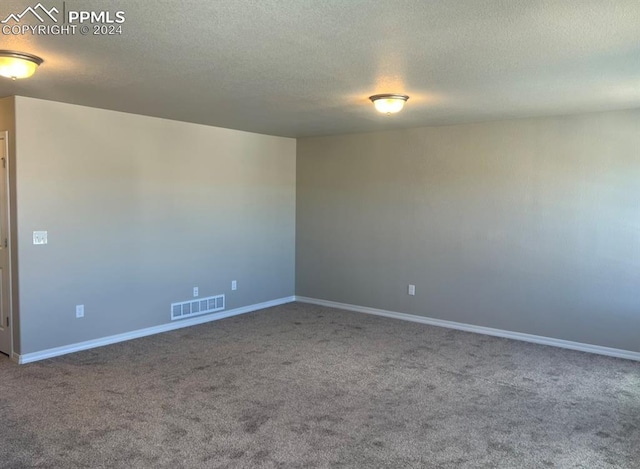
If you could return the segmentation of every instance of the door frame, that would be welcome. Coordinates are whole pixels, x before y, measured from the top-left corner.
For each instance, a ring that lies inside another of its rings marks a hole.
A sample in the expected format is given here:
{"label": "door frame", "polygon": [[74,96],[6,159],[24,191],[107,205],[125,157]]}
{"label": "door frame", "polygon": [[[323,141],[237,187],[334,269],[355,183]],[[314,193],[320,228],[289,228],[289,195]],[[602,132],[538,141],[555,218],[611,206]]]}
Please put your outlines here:
{"label": "door frame", "polygon": [[[15,320],[13,312],[13,274],[12,243],[11,234],[12,230],[11,195],[10,159],[9,130],[0,130],[0,142],[5,141],[1,143],[4,147],[4,162],[0,162],[0,164],[4,164],[4,171],[5,195],[6,231],[5,235],[7,242],[6,246],[7,264],[7,292],[3,292],[8,298],[7,302],[8,306],[7,316],[9,319],[9,359],[16,361],[17,357],[14,350],[14,324]],[[0,243],[5,240],[0,239]]]}

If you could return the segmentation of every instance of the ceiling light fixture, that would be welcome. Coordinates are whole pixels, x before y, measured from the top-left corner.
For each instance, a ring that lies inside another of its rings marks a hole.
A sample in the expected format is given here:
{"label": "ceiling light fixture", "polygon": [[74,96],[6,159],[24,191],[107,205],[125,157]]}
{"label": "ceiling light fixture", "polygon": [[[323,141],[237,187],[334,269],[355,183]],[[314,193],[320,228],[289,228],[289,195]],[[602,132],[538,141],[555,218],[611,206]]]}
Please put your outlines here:
{"label": "ceiling light fixture", "polygon": [[13,79],[13,80],[27,78],[34,74],[38,66],[43,63],[43,59],[34,55],[26,53],[6,50],[0,50],[0,76]]}
{"label": "ceiling light fixture", "polygon": [[406,102],[410,97],[406,95],[396,94],[377,94],[379,95],[374,95],[369,98],[373,103],[376,109],[377,110],[382,113],[389,114],[396,113],[402,110]]}

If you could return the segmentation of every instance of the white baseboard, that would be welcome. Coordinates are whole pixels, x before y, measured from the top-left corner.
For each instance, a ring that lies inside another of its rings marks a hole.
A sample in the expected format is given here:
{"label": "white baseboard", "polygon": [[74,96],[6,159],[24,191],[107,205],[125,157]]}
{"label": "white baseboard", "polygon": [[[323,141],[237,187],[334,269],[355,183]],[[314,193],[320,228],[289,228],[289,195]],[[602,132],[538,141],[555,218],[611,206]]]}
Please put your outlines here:
{"label": "white baseboard", "polygon": [[179,329],[214,321],[296,301],[397,319],[429,325],[500,337],[551,346],[614,357],[640,361],[640,353],[636,352],[564,340],[473,325],[390,311],[300,296],[292,296],[243,307],[206,316],[202,316],[184,320],[83,342],[20,355],[14,352],[11,357],[12,361],[22,364],[34,362],[67,354]]}
{"label": "white baseboard", "polygon": [[117,343],[156,334],[206,323],[263,309],[288,303],[295,301],[295,297],[292,296],[238,308],[205,316],[201,316],[184,320],[115,335],[64,346],[44,350],[20,355],[14,352],[12,356],[12,360],[20,364],[24,364],[42,360],[80,351]]}
{"label": "white baseboard", "polygon": [[568,349],[626,359],[640,361],[640,352],[630,351],[552,338],[473,325],[396,312],[312,298],[296,296],[296,301],[306,303],[375,315],[441,327],[494,336]]}

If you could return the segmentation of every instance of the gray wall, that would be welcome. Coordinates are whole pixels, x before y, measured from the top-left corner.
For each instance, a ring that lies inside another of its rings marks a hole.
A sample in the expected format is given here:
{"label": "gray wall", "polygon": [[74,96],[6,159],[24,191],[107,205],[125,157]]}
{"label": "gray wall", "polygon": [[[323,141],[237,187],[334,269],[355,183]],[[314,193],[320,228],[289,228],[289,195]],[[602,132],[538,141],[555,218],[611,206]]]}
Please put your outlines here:
{"label": "gray wall", "polygon": [[[640,109],[620,112],[417,129],[298,140],[297,169],[297,236],[296,291],[298,295],[635,351],[640,349]],[[406,290],[409,283],[416,284],[417,296],[409,297]]]}
{"label": "gray wall", "polygon": [[[17,210],[19,253],[21,343],[17,351],[23,354],[162,324],[170,322],[170,302],[192,299],[192,287],[199,286],[201,297],[226,293],[227,310],[294,295],[295,231],[295,172],[296,144],[293,140],[19,97],[16,102],[18,140],[17,159]],[[35,247],[31,241],[33,230],[48,230],[49,245]],[[75,319],[76,304],[85,304],[85,318]],[[238,291],[230,291],[230,281],[238,280]]]}

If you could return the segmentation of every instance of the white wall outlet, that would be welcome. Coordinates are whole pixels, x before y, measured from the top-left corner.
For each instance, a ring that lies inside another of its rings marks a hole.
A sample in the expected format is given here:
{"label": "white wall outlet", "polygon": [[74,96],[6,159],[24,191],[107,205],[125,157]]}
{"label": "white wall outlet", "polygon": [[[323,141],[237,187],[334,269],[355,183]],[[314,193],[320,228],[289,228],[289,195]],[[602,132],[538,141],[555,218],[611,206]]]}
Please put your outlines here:
{"label": "white wall outlet", "polygon": [[199,295],[199,289],[198,287],[194,287],[193,290],[193,297],[198,297]]}
{"label": "white wall outlet", "polygon": [[47,244],[48,242],[47,235],[47,231],[34,231],[33,234],[33,244],[36,245],[40,245]]}
{"label": "white wall outlet", "polygon": [[235,280],[234,279],[231,283],[231,290],[235,291],[236,289],[237,291],[237,281]]}
{"label": "white wall outlet", "polygon": [[76,305],[76,318],[80,318],[84,317],[84,305]]}
{"label": "white wall outlet", "polygon": [[415,285],[409,285],[408,288],[408,295],[413,296],[415,296],[416,293],[415,289]]}

